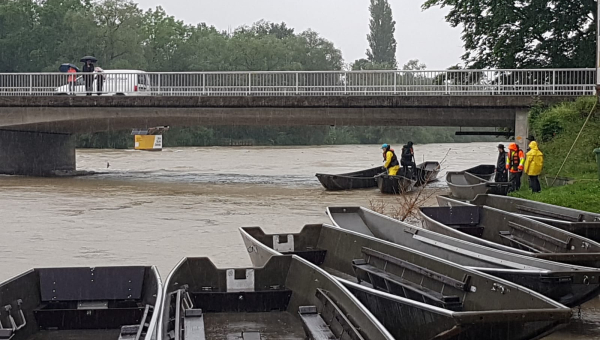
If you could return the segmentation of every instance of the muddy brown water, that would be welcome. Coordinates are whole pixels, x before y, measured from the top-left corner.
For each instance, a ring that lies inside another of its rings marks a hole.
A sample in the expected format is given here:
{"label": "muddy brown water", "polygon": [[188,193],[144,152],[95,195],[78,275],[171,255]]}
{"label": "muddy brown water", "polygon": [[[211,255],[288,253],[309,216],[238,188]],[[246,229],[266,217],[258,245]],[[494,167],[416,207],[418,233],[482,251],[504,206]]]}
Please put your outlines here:
{"label": "muddy brown water", "polygon": [[[170,270],[183,256],[209,256],[220,267],[249,267],[250,262],[237,228],[241,226],[261,226],[268,232],[297,232],[304,224],[329,222],[324,209],[331,205],[354,205],[369,206],[371,201],[394,203],[396,198],[381,195],[376,189],[346,192],[325,192],[315,177],[314,173],[343,173],[381,165],[381,153],[377,145],[302,147],[248,147],[170,148],[157,153],[128,150],[77,150],[78,169],[108,172],[102,175],[73,178],[33,178],[0,176],[0,209],[1,213],[0,246],[0,282],[34,267],[124,265],[150,264],[157,265],[164,280]],[[496,157],[496,143],[472,143],[468,144],[431,144],[415,146],[417,162],[444,159],[441,182],[431,185],[445,193],[444,172],[464,169],[480,163],[494,164]],[[595,300],[582,308],[582,318],[574,320],[568,328],[553,335],[548,339],[600,339],[600,300]]]}

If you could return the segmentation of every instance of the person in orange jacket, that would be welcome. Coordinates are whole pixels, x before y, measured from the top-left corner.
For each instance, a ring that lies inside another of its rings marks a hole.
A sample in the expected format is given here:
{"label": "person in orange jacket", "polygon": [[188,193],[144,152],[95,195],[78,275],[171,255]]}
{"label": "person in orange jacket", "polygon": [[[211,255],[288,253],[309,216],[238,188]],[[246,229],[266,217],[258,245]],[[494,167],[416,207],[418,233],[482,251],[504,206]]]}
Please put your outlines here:
{"label": "person in orange jacket", "polygon": [[515,191],[519,190],[521,186],[521,179],[524,168],[525,157],[524,153],[515,142],[509,145],[506,161],[506,168],[509,172],[509,180],[512,184],[512,190]]}
{"label": "person in orange jacket", "polygon": [[69,74],[68,78],[69,90],[70,94],[74,94],[75,90],[75,86],[77,75],[76,76],[77,70],[72,67],[70,67],[67,72]]}

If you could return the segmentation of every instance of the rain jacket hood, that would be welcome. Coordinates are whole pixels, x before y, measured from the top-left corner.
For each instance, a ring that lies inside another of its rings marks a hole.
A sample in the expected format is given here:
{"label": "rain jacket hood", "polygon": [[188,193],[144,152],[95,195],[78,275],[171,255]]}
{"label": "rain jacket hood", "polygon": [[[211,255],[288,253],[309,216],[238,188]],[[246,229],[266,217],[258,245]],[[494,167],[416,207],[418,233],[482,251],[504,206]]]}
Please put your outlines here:
{"label": "rain jacket hood", "polygon": [[509,150],[516,151],[518,148],[517,144],[515,143],[511,143],[508,148]]}
{"label": "rain jacket hood", "polygon": [[543,153],[539,150],[537,142],[533,141],[529,144],[530,151],[526,153],[525,172],[528,176],[537,176],[541,174],[543,168],[544,158]]}

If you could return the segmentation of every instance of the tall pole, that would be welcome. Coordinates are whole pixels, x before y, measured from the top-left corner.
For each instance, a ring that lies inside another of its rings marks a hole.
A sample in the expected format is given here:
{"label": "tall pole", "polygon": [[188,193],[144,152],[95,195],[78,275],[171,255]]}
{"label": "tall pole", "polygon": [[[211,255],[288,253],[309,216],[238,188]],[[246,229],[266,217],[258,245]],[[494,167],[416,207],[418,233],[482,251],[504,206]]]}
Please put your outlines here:
{"label": "tall pole", "polygon": [[596,95],[600,97],[600,0],[596,0],[597,4],[597,15],[596,19],[597,23],[597,30],[596,34],[597,46],[597,50],[596,71]]}

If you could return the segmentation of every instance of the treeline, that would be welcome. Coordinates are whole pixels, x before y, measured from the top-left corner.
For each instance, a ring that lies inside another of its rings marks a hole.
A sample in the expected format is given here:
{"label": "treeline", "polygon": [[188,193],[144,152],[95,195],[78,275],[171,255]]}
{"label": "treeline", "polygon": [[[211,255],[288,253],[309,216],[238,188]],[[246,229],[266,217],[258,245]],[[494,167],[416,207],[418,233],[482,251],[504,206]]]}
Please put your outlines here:
{"label": "treeline", "polygon": [[[172,128],[163,134],[163,143],[164,147],[187,146],[213,146],[226,145],[230,142],[245,141],[257,146],[326,145],[363,144],[374,144],[389,143],[393,145],[405,144],[408,140],[418,144],[429,143],[465,142],[484,141],[497,141],[496,137],[468,136],[454,136],[458,128],[451,127],[337,127],[319,126],[297,127],[267,127],[245,126],[220,126],[214,127]],[[77,148],[133,148],[133,136],[130,135],[131,131],[90,134],[85,134],[77,136]],[[470,129],[463,128],[463,132],[476,129]]]}
{"label": "treeline", "polygon": [[137,69],[153,71],[264,71],[291,70],[338,70],[343,68],[342,54],[333,44],[312,31],[296,32],[284,23],[278,24],[261,21],[251,26],[243,26],[229,32],[205,24],[189,25],[168,15],[161,7],[143,12],[136,3],[125,0],[5,0],[0,2],[0,72],[58,72],[58,66],[63,63],[79,63],[79,59],[85,55],[93,55],[99,59],[98,66],[108,69]]}

